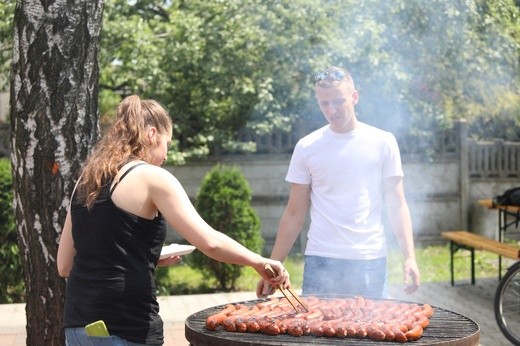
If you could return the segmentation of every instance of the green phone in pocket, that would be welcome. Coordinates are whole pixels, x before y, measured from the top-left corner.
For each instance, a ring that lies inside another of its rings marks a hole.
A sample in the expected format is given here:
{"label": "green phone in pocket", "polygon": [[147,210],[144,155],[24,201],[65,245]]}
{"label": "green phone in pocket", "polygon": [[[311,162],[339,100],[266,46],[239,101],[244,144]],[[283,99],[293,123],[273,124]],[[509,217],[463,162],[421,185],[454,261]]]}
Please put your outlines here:
{"label": "green phone in pocket", "polygon": [[87,325],[85,327],[86,332],[88,336],[92,336],[105,337],[110,336],[110,335],[103,320],[99,320],[99,321],[94,322]]}

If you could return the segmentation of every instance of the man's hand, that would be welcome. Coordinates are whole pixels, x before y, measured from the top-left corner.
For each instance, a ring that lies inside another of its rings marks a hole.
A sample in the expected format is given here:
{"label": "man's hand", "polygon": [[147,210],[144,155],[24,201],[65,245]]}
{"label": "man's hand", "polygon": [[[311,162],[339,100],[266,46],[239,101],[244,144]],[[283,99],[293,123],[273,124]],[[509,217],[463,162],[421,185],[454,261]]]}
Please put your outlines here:
{"label": "man's hand", "polygon": [[417,263],[414,259],[407,259],[404,263],[404,279],[406,287],[404,291],[408,294],[415,292],[418,288],[420,284],[420,274]]}

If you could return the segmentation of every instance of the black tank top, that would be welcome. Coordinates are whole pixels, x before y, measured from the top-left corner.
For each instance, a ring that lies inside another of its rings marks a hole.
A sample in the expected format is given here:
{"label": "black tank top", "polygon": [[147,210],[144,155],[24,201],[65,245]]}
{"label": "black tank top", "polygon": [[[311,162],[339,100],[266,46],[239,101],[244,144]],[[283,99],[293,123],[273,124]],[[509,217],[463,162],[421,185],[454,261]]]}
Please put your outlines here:
{"label": "black tank top", "polygon": [[[71,272],[67,282],[64,321],[64,327],[81,327],[98,320],[104,320],[110,333],[132,342],[150,344],[163,344],[163,322],[158,314],[159,306],[156,297],[154,273],[166,234],[166,226],[161,215],[152,220],[142,218],[118,208],[112,201],[111,196],[114,189],[110,190],[111,181],[103,186],[98,198],[90,211],[74,197],[71,205],[72,233],[76,254]],[[137,164],[127,170],[120,181],[133,169],[141,164]]]}

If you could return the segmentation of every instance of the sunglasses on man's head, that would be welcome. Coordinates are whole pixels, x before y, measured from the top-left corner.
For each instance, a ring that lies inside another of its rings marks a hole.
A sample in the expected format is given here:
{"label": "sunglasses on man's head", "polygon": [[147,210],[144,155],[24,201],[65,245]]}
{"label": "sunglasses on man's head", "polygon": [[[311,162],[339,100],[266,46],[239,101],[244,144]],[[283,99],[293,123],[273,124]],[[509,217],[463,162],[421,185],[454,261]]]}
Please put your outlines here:
{"label": "sunglasses on man's head", "polygon": [[348,74],[344,71],[340,70],[323,70],[325,71],[318,72],[314,77],[315,83],[318,83],[326,79],[331,79],[336,81],[340,81],[344,79],[347,75]]}

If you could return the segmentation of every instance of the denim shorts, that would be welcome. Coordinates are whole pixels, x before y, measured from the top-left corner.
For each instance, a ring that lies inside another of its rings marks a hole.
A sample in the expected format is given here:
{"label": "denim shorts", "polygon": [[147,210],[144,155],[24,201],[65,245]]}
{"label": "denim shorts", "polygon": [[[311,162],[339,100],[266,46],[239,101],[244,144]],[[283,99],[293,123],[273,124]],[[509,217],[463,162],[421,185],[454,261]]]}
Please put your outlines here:
{"label": "denim shorts", "polygon": [[65,328],[65,345],[68,346],[134,346],[146,346],[146,344],[135,343],[123,339],[117,336],[113,335],[107,337],[91,336],[87,335],[84,327],[80,327],[78,328]]}
{"label": "denim shorts", "polygon": [[341,295],[360,296],[374,298],[388,298],[387,279],[386,257],[370,260],[351,260],[339,259],[315,256],[305,256],[302,293],[305,295],[320,295],[337,296]]}

